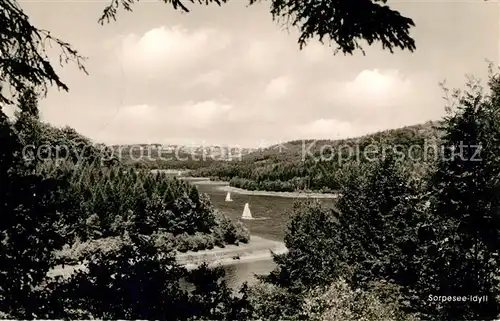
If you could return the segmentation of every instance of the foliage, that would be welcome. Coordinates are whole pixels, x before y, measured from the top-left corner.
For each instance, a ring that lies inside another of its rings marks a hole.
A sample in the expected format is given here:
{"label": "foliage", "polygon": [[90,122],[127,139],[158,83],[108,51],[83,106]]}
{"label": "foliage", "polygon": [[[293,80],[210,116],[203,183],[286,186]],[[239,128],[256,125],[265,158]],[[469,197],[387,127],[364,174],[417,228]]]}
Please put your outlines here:
{"label": "foliage", "polygon": [[241,297],[231,297],[231,291],[223,280],[224,272],[223,267],[217,267],[211,270],[206,264],[202,264],[199,268],[188,275],[187,281],[195,285],[194,289],[190,294],[190,317],[196,320],[248,320],[252,312],[250,304],[248,300],[248,288],[245,283],[240,290]]}
{"label": "foliage", "polygon": [[56,73],[47,54],[47,45],[56,44],[60,49],[59,61],[61,65],[73,62],[77,64],[78,68],[86,72],[82,63],[85,59],[67,43],[62,40],[51,35],[50,31],[37,28],[30,23],[29,18],[18,5],[16,1],[10,0],[2,0],[0,4],[0,51],[2,55],[0,59],[0,89],[7,87],[11,90],[12,97],[7,97],[0,93],[0,104],[11,103],[21,94],[27,90],[34,87],[46,93],[48,84],[55,84],[59,89],[69,90],[66,85]]}
{"label": "foliage", "polygon": [[388,154],[385,158],[365,166],[358,173],[354,172],[348,176],[341,190],[341,196],[338,201],[337,208],[340,212],[339,223],[341,227],[339,233],[344,251],[344,262],[350,266],[352,275],[351,283],[355,286],[362,286],[381,279],[398,284],[405,284],[414,272],[405,264],[415,249],[417,236],[416,229],[417,225],[421,220],[425,195],[423,191],[423,182],[413,177],[410,171],[405,170],[404,164],[398,161],[392,154]]}
{"label": "foliage", "polygon": [[395,293],[390,285],[385,285],[374,287],[366,291],[354,290],[350,287],[349,283],[340,278],[324,289],[319,288],[312,291],[308,294],[303,305],[303,314],[307,316],[307,320],[316,321],[384,321],[388,320],[417,321],[417,317],[413,315],[404,313],[396,303],[398,299],[383,297],[384,292]]}
{"label": "foliage", "polygon": [[[22,156],[23,144],[13,125],[4,114],[0,112],[0,168],[0,285],[0,310],[14,318],[33,318],[38,296],[34,290],[42,284],[46,274],[52,266],[53,251],[61,247],[65,243],[56,228],[59,217],[67,214],[72,208],[71,204],[60,198],[59,190],[68,187],[67,180],[58,173],[49,178],[37,174],[33,164],[24,163]],[[18,128],[28,126],[19,124]]]}
{"label": "foliage", "polygon": [[294,213],[288,225],[285,241],[289,253],[274,257],[279,268],[269,276],[268,281],[288,287],[305,289],[331,282],[340,276],[347,277],[353,285],[362,286],[372,281],[382,279],[397,282],[407,277],[406,272],[402,267],[414,245],[416,237],[414,230],[419,219],[418,210],[421,200],[419,196],[419,182],[411,179],[408,172],[404,171],[394,158],[388,155],[388,157],[372,164],[367,164],[347,176],[335,209],[327,208],[317,201],[296,206]]}
{"label": "foliage", "polygon": [[[403,156],[415,144],[422,145],[427,138],[450,149],[435,162],[401,162],[390,152],[374,162],[358,153],[323,151],[330,141],[321,141],[304,160],[300,142],[288,142],[290,150],[282,154],[269,150],[250,154],[241,162],[218,163],[197,173],[232,180],[233,185],[252,189],[341,191],[336,209],[328,209],[315,202],[295,207],[285,240],[290,253],[274,256],[278,268],[253,289],[244,286],[239,296],[233,296],[223,280],[223,270],[203,267],[190,273],[176,263],[174,250],[196,250],[248,241],[248,231],[216,212],[207,197],[187,183],[158,174],[123,167],[116,159],[103,160],[102,149],[70,128],[56,129],[40,122],[37,107],[38,94],[44,92],[49,82],[68,90],[50,65],[43,41],[52,39],[62,48],[64,61],[75,60],[81,69],[81,56],[67,44],[30,24],[27,17],[14,2],[7,0],[0,4],[1,87],[9,86],[13,91],[12,97],[0,96],[0,104],[19,102],[19,110],[13,123],[0,110],[0,315],[13,318],[76,318],[200,320],[272,320],[415,320],[414,313],[423,319],[441,320],[474,319],[494,319],[499,315],[500,178],[500,77],[492,72],[488,85],[491,92],[487,93],[472,79],[466,92],[454,92],[455,103],[440,132],[414,127],[333,143],[334,148],[358,146],[362,152],[373,143],[382,149],[401,144]],[[413,22],[384,6],[368,0],[355,2],[297,2],[273,0],[270,7],[273,17],[299,27],[301,48],[312,36],[326,37],[336,43],[345,54],[360,48],[357,40],[378,41],[392,52],[393,47],[414,50],[414,44],[408,31]],[[55,264],[57,251],[69,252],[86,266],[67,279],[51,279],[46,275]],[[429,295],[446,296],[487,295],[487,302],[436,302],[427,299]],[[42,155],[25,159],[26,146],[38,147],[49,146]],[[182,287],[181,278],[194,285],[192,292]],[[112,6],[120,3],[130,10],[131,0],[113,1]],[[188,10],[178,1],[172,1],[173,6]],[[330,159],[317,161],[318,157],[330,155]],[[60,160],[61,145],[67,147]],[[108,8],[108,14],[115,15],[117,10]]]}
{"label": "foliage", "polygon": [[390,284],[377,282],[372,284],[365,290],[353,290],[348,282],[341,278],[337,278],[321,286],[315,287],[300,294],[279,286],[264,283],[258,284],[251,288],[251,301],[254,311],[253,316],[255,320],[261,320],[265,321],[280,320],[296,321],[301,320],[324,321],[356,321],[361,320],[365,321],[388,320],[415,321],[419,319],[414,315],[405,313],[397,302],[400,295],[398,288]]}
{"label": "foliage", "polygon": [[[334,294],[343,302],[333,306],[330,314],[323,316],[324,311],[312,304],[316,318],[329,320],[367,317],[376,320],[381,318],[400,319],[392,314],[396,310],[402,313],[401,318],[420,318],[426,320],[493,320],[499,316],[499,271],[498,252],[500,229],[499,221],[500,133],[500,76],[492,72],[488,83],[490,91],[486,94],[477,81],[471,79],[465,92],[455,92],[453,107],[442,125],[444,152],[423,176],[416,176],[408,164],[398,161],[392,153],[374,162],[351,168],[342,181],[341,195],[336,205],[338,212],[312,204],[297,210],[290,222],[286,238],[289,253],[275,258],[278,268],[264,280],[278,285],[285,297],[298,294],[307,301],[307,294],[316,287],[334,283],[340,277],[346,281],[340,293],[355,289],[364,295],[372,291],[377,296],[383,295],[385,286],[397,289],[389,298],[388,302],[398,308],[392,308],[378,304],[375,297],[355,297],[369,306],[371,310],[341,309],[352,302],[348,294],[345,302],[338,294]],[[471,300],[470,296],[487,296],[481,303]],[[434,300],[434,295],[452,299],[445,301]],[[466,297],[459,303],[452,298]],[[382,288],[372,286],[380,283],[385,284]]]}
{"label": "foliage", "polygon": [[[181,305],[203,307],[204,303],[193,301],[183,289],[178,296],[179,278],[189,275],[176,265],[173,250],[181,244],[175,236],[184,233],[198,250],[229,242],[248,241],[249,235],[243,226],[235,224],[215,211],[208,197],[186,182],[147,172],[124,168],[118,163],[104,162],[101,148],[70,128],[56,129],[39,121],[36,92],[31,90],[23,93],[19,100],[21,105],[14,122],[0,112],[0,136],[2,140],[0,151],[0,211],[2,218],[0,222],[0,279],[0,312],[11,317],[23,319],[64,317],[71,318],[144,316],[156,318],[164,315],[167,301],[173,310]],[[88,264],[84,270],[79,271],[69,280],[52,280],[48,271],[68,257],[72,260],[66,262]],[[222,283],[220,300],[231,305],[227,313],[241,315],[244,305],[239,298],[225,298]],[[59,159],[53,152],[65,145],[70,152]],[[158,242],[162,234],[176,241],[171,246]],[[180,319],[187,320],[191,315],[190,308],[183,309]],[[151,293],[157,300],[141,300]],[[36,153],[43,146],[47,147],[45,154]],[[34,153],[25,154],[27,146],[31,146]],[[132,240],[121,235],[133,234]]]}
{"label": "foliage", "polygon": [[[111,251],[94,253],[84,269],[79,270],[67,280],[58,279],[47,286],[49,294],[47,295],[48,317],[53,318],[143,319],[154,320],[231,320],[232,315],[245,315],[245,298],[233,297],[223,278],[224,274],[222,269],[209,270],[205,265],[191,272],[177,264],[172,252],[165,252],[157,248],[152,238],[127,233],[121,242],[122,246]],[[180,282],[182,278],[194,286],[194,290],[188,291]]]}
{"label": "foliage", "polygon": [[[500,138],[500,80],[499,75],[490,70],[489,92],[485,92],[478,80],[470,79],[465,92],[455,91],[450,101],[450,115],[444,120],[444,140],[447,152],[437,165],[437,169],[430,179],[430,192],[432,196],[427,219],[420,224],[419,229],[420,240],[418,250],[412,262],[420,271],[413,287],[408,288],[408,296],[413,299],[409,304],[426,318],[430,316],[436,320],[465,319],[494,319],[499,313],[499,286],[498,282],[499,266],[498,247],[500,243],[500,197],[500,152],[499,148]],[[438,302],[429,300],[429,295],[443,296],[452,295],[457,296],[484,295],[488,296],[487,302]]]}
{"label": "foliage", "polygon": [[121,235],[124,231],[133,231],[145,235],[150,235],[156,231],[173,234],[175,236],[185,233],[193,238],[196,233],[209,235],[213,234],[222,243],[234,243],[238,240],[248,240],[242,226],[236,225],[215,211],[206,195],[198,193],[197,188],[184,181],[173,178],[169,178],[163,174],[151,174],[147,172],[135,172],[131,170],[126,171],[119,168],[95,168],[91,166],[81,167],[81,174],[73,176],[72,183],[73,194],[80,195],[80,205],[81,213],[75,234],[84,240]]}
{"label": "foliage", "polygon": [[[36,173],[48,179],[65,176],[66,184],[61,184],[58,190],[60,200],[72,205],[72,210],[64,215],[60,215],[56,225],[60,235],[70,243],[78,238],[84,243],[80,247],[91,246],[91,240],[120,236],[126,231],[149,235],[158,231],[175,236],[185,233],[189,236],[185,243],[196,243],[187,249],[201,250],[219,245],[247,242],[249,238],[248,230],[240,224],[236,224],[221,214],[215,211],[207,195],[199,193],[196,187],[184,181],[169,177],[163,173],[155,173],[123,167],[113,151],[106,146],[97,144],[68,127],[60,129],[40,122],[37,116],[37,98],[35,93],[29,91],[21,98],[22,104],[13,128],[22,141],[19,145],[25,161],[29,161]],[[86,253],[82,250],[73,253],[70,259],[74,260],[81,257],[78,253]],[[179,238],[174,246],[183,247]]]}
{"label": "foliage", "polygon": [[259,283],[250,288],[250,301],[253,308],[253,320],[271,321],[276,320],[284,320],[293,321],[298,320],[300,310],[303,300],[301,296],[286,289],[278,286],[267,283]]}
{"label": "foliage", "polygon": [[293,212],[287,227],[285,238],[285,244],[289,252],[282,255],[275,255],[274,259],[278,267],[265,279],[271,283],[292,288],[303,288],[320,284],[324,284],[334,279],[342,269],[339,249],[341,241],[338,237],[339,228],[337,215],[335,210],[326,207],[317,200],[305,202],[295,202]]}
{"label": "foliage", "polygon": [[[247,229],[240,223],[235,223],[214,209],[206,195],[198,193],[197,188],[184,181],[167,177],[161,174],[154,175],[147,172],[136,172],[118,167],[112,168],[97,168],[92,165],[79,166],[78,171],[74,171],[74,167],[66,163],[64,168],[60,163],[60,171],[72,173],[69,179],[69,186],[60,188],[61,198],[75,205],[73,211],[65,216],[61,216],[58,231],[70,244],[78,238],[83,243],[69,251],[65,251],[58,257],[69,262],[84,259],[86,254],[93,248],[104,246],[114,238],[121,236],[124,232],[134,232],[142,235],[171,236],[172,241],[169,245],[163,244],[158,245],[181,250],[203,250],[226,244],[238,244],[238,242],[248,242],[250,236]],[[53,171],[50,165],[47,170],[41,172],[49,177]],[[96,244],[101,238],[104,243]]]}
{"label": "foliage", "polygon": [[[406,49],[412,52],[416,49],[414,40],[410,37],[410,28],[414,26],[412,19],[403,16],[397,11],[390,9],[386,4],[386,0],[359,0],[355,3],[348,1],[321,1],[317,2],[309,1],[300,2],[288,0],[271,0],[270,11],[274,20],[283,21],[288,25],[299,28],[301,34],[298,41],[301,50],[309,40],[316,37],[323,43],[324,38],[338,45],[335,53],[341,51],[345,54],[351,54],[358,49],[365,53],[358,41],[365,40],[370,46],[375,42],[380,42],[383,49],[388,49],[392,54],[394,48]],[[112,20],[116,21],[117,9],[122,7],[127,11],[132,11],[133,0],[111,0],[110,4],[105,8],[99,21],[102,25],[106,20],[107,24]],[[179,9],[185,12],[190,12],[181,0],[164,0],[165,3],[171,3],[174,9]],[[192,3],[204,4],[208,5],[214,3],[220,6],[228,0],[188,0]],[[249,6],[262,1],[259,0],[249,0]]]}
{"label": "foliage", "polygon": [[[176,281],[182,274],[181,268],[176,266],[175,258],[170,255],[157,251],[155,245],[139,239],[127,242],[118,250],[105,253],[99,251],[91,256],[86,269],[78,271],[67,281],[63,284],[58,286],[54,285],[54,304],[58,303],[59,307],[53,307],[52,310],[72,308],[70,309],[87,312],[89,316],[104,319],[134,319],[138,318],[151,319],[164,319],[166,314],[179,310],[175,308],[179,303],[172,299],[178,298],[182,303],[181,289]],[[70,311],[66,312],[60,311],[71,314],[66,316],[73,318]]]}

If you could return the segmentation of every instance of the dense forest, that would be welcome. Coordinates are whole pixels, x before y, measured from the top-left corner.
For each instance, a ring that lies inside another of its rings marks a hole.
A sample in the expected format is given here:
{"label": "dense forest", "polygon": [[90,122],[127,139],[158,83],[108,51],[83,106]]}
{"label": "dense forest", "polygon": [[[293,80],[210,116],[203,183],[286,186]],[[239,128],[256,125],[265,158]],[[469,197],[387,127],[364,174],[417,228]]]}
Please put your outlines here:
{"label": "dense forest", "polygon": [[432,122],[402,128],[383,131],[357,138],[337,140],[298,140],[256,151],[244,156],[239,160],[212,163],[193,171],[190,175],[209,177],[213,179],[229,181],[231,186],[251,190],[284,191],[292,192],[297,190],[323,192],[331,193],[338,190],[342,184],[342,174],[346,169],[382,156],[387,153],[393,152],[401,159],[413,165],[416,171],[423,171],[427,169],[427,164],[439,157],[440,122]]}
{"label": "dense forest", "polygon": [[[196,187],[178,179],[168,177],[162,173],[152,173],[146,170],[137,170],[124,166],[120,158],[115,156],[113,149],[102,144],[97,144],[68,127],[60,129],[41,122],[21,112],[12,127],[17,128],[25,145],[31,147],[24,149],[24,159],[36,160],[34,171],[43,178],[63,177],[67,185],[62,185],[59,196],[59,201],[79,205],[72,207],[71,217],[65,217],[60,225],[66,228],[71,226],[71,231],[59,231],[64,235],[66,240],[84,242],[96,239],[120,236],[126,232],[135,232],[142,235],[154,235],[173,243],[174,247],[184,251],[189,250],[198,250],[249,241],[248,231],[240,224],[232,222],[213,208],[207,195],[200,194]],[[29,91],[21,102],[25,105],[36,105],[36,97]],[[36,150],[36,156],[31,152]]]}
{"label": "dense forest", "polygon": [[[96,294],[106,290],[98,288],[115,281],[115,290],[121,280],[114,277],[115,273],[105,276],[99,273],[98,282],[92,279],[93,269],[111,268],[124,269],[152,269],[152,284],[166,277],[173,282],[171,288],[160,289],[158,302],[141,303],[142,313],[155,306],[166,304],[164,310],[180,302],[185,305],[173,319],[192,317],[191,309],[202,303],[196,292],[189,294],[175,284],[182,277],[196,286],[209,286],[211,282],[225,291],[228,305],[226,313],[231,314],[233,298],[224,284],[219,286],[219,270],[208,270],[205,265],[190,274],[175,262],[175,251],[202,250],[250,241],[248,230],[239,223],[233,222],[215,209],[206,195],[199,193],[196,187],[180,180],[146,170],[142,171],[124,166],[106,145],[94,143],[71,128],[56,128],[40,121],[37,106],[38,96],[34,90],[27,90],[20,99],[14,121],[2,114],[1,125],[2,147],[0,201],[2,217],[0,242],[2,267],[0,293],[0,310],[8,317],[31,318],[48,314],[48,318],[106,317],[117,313],[113,317],[127,318],[128,313],[133,313],[125,302],[114,302],[124,309],[92,311],[103,307],[94,301]],[[87,270],[78,272],[68,280],[54,279],[47,274],[52,267],[58,264],[78,264],[83,262],[92,262]],[[77,300],[72,300],[77,293],[82,296]],[[127,276],[126,282],[136,282]],[[160,316],[156,310],[150,316]],[[138,260],[137,254],[147,256]]]}
{"label": "dense forest", "polygon": [[[70,128],[57,129],[39,121],[36,92],[29,90],[20,98],[15,120],[0,114],[1,155],[0,160],[0,314],[2,318],[33,319],[93,319],[218,320],[316,320],[320,321],[453,320],[495,320],[500,313],[500,181],[500,76],[491,73],[487,91],[472,79],[465,92],[456,94],[449,114],[440,124],[439,145],[445,153],[426,162],[423,170],[416,172],[415,162],[404,161],[396,151],[390,150],[375,159],[358,162],[339,171],[340,195],[334,209],[312,200],[296,204],[286,230],[285,241],[289,253],[273,256],[278,267],[254,286],[243,285],[236,294],[224,282],[224,270],[203,265],[190,271],[176,261],[177,251],[197,250],[249,241],[248,230],[217,213],[206,196],[184,181],[125,166],[118,160],[102,152],[107,147],[94,144]],[[83,268],[66,277],[49,274],[57,264],[82,264]],[[182,282],[191,283],[189,290]]]}

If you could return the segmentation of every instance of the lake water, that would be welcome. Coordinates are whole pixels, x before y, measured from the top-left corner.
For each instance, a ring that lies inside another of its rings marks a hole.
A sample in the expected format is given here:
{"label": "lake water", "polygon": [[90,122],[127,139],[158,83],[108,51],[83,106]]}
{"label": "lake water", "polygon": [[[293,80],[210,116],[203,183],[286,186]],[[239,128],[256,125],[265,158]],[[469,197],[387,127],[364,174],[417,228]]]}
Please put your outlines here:
{"label": "lake water", "polygon": [[[233,290],[235,294],[240,290],[242,285],[246,282],[250,285],[257,283],[256,275],[265,275],[271,272],[276,266],[274,262],[270,259],[266,259],[264,260],[255,261],[251,262],[237,263],[230,265],[224,266],[225,276],[225,280],[229,288]],[[181,281],[181,286],[185,289],[189,291],[194,289],[193,285],[189,284],[182,280]]]}
{"label": "lake water", "polygon": [[[197,185],[199,190],[209,195],[214,206],[234,220],[239,220],[242,214],[245,202],[249,202],[253,215],[257,217],[262,216],[270,217],[270,220],[262,221],[243,221],[244,225],[250,230],[251,234],[278,241],[283,241],[285,223],[288,211],[293,204],[293,200],[269,196],[251,196],[232,193],[233,202],[225,202],[226,192],[219,189],[217,185]],[[264,275],[269,273],[277,266],[272,259],[263,259],[258,261],[246,262],[239,262],[232,265],[224,266],[228,286],[234,290],[238,290],[245,281],[250,285],[257,282],[255,275]]]}
{"label": "lake water", "polygon": [[[220,189],[222,182],[211,185],[204,184],[196,185],[201,192],[208,194],[213,205],[221,212],[235,221],[240,221],[245,204],[249,203],[253,217],[266,217],[270,219],[263,221],[258,220],[241,222],[249,229],[251,234],[272,240],[283,242],[287,222],[291,215],[294,202],[298,201],[301,202],[305,199],[300,199],[288,198],[270,195],[246,195],[235,192],[231,192],[232,202],[225,202],[226,192]],[[252,262],[240,262],[225,267],[227,281],[229,286],[234,289],[238,288],[245,282],[251,284],[256,282],[255,274],[267,274],[273,270],[276,265],[272,259],[266,259]],[[320,199],[326,206],[333,206],[335,200],[331,199]]]}
{"label": "lake water", "polygon": [[251,262],[238,263],[230,265],[224,267],[226,274],[226,280],[228,284],[231,288],[236,290],[240,288],[243,283],[246,282],[250,285],[254,284],[257,280],[256,281],[255,275],[264,275],[270,273],[274,269],[276,265],[271,258],[270,259]]}

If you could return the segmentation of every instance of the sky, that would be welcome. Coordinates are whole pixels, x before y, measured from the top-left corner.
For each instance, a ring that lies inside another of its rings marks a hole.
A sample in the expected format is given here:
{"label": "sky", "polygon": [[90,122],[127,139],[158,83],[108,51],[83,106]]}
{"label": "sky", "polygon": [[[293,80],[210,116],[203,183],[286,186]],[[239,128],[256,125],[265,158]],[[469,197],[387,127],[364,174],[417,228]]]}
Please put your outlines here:
{"label": "sky", "polygon": [[96,23],[107,1],[20,1],[20,5],[37,27],[51,30],[52,34],[70,43],[83,55],[88,57],[86,64],[89,76],[70,65],[57,69],[62,79],[70,88],[69,93],[52,88],[40,104],[42,119],[58,126],[69,125],[95,141],[111,144],[132,144],[143,143],[208,145],[213,144],[255,147],[304,138],[329,139],[353,137],[385,129],[400,127],[438,119],[445,115],[445,104],[439,82],[445,80],[450,88],[465,86],[466,74],[472,74],[484,79],[487,73],[486,59],[499,63],[499,4],[494,1],[387,1],[391,7],[412,18],[417,26],[411,29],[417,49],[414,53],[398,50],[393,54],[382,50],[378,43],[366,48],[366,57],[360,51],[353,55],[333,54],[333,48],[314,40],[301,51],[297,43],[299,32],[273,21],[266,0],[247,8],[247,1],[233,0],[220,7],[216,5],[204,6],[187,3],[192,12],[184,14],[159,1],[142,1],[133,7],[134,12],[119,11],[117,21],[102,26]]}

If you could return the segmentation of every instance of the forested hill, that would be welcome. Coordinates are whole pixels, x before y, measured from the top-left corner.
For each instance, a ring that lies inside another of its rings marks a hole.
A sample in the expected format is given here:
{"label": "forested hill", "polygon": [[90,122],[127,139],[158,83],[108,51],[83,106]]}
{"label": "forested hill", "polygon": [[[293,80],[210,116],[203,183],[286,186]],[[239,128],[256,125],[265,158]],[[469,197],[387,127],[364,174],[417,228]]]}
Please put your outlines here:
{"label": "forested hill", "polygon": [[360,137],[337,140],[297,140],[256,151],[242,157],[242,159],[229,162],[216,162],[207,167],[200,168],[192,173],[195,176],[201,176],[230,181],[231,186],[252,190],[285,191],[308,190],[330,192],[339,188],[341,172],[350,165],[358,163],[366,163],[368,160],[381,157],[387,150],[393,150],[409,157],[410,163],[421,160],[420,166],[425,165],[429,159],[423,156],[423,151],[431,146],[437,146],[440,138],[439,121],[430,121],[425,123],[401,128],[382,131]]}
{"label": "forested hill", "polygon": [[[111,146],[96,143],[68,126],[59,128],[47,123],[41,122],[39,118],[26,112],[20,112],[14,120],[6,120],[2,126],[12,134],[14,154],[18,158],[19,168],[28,173],[37,173],[42,179],[57,182],[55,189],[56,196],[46,203],[52,206],[64,206],[55,202],[62,202],[69,208],[67,213],[60,214],[57,218],[58,232],[70,248],[58,255],[61,262],[81,261],[97,241],[114,239],[126,232],[158,238],[158,246],[169,247],[178,251],[201,250],[249,241],[248,231],[240,224],[233,222],[215,209],[207,195],[198,192],[195,186],[160,173],[152,173],[146,170],[137,170],[125,166],[122,156]],[[36,104],[30,101],[25,104]]]}
{"label": "forested hill", "polygon": [[247,148],[240,148],[228,146],[195,146],[173,145],[151,144],[141,144],[137,145],[112,145],[114,153],[125,165],[132,166],[139,168],[160,169],[196,169],[206,167],[219,162],[225,162],[234,159],[240,160],[244,156],[255,151],[255,149]]}

